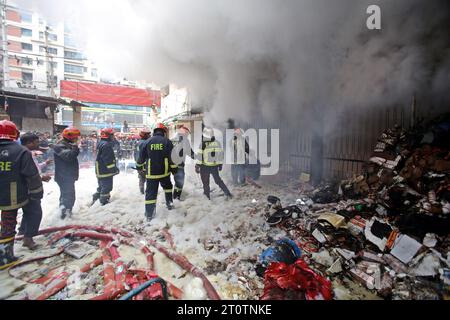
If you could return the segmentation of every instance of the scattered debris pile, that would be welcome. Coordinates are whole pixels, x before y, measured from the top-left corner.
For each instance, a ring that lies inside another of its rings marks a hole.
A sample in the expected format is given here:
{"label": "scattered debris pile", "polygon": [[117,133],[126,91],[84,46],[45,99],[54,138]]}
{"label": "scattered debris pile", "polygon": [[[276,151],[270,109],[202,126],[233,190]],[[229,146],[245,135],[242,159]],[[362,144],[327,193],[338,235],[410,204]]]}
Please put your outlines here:
{"label": "scattered debris pile", "polygon": [[[402,300],[407,299],[448,299],[450,291],[450,147],[450,119],[447,115],[426,126],[418,126],[409,133],[397,126],[384,132],[379,139],[362,175],[335,185],[329,184],[319,188],[298,199],[295,205],[282,207],[280,199],[269,196],[266,213],[268,225],[283,229],[302,251],[302,262],[310,264],[318,275],[340,279],[351,278],[386,299]],[[278,268],[295,268],[296,263],[283,261],[269,265],[264,276],[268,277]]]}
{"label": "scattered debris pile", "polygon": [[[189,262],[187,258],[163,246],[154,240],[150,239],[145,240],[127,231],[113,228],[109,228],[73,225],[42,230],[38,234],[48,239],[48,254],[21,262],[8,270],[11,277],[19,279],[27,283],[38,286],[38,290],[30,296],[27,292],[23,292],[14,298],[21,299],[45,300],[49,299],[56,300],[76,298],[84,298],[92,300],[112,300],[116,299],[125,300],[152,300],[169,299],[169,296],[175,299],[182,299],[184,295],[182,290],[166,280],[162,279],[155,271],[154,254],[146,244],[156,249],[202,282],[209,299],[221,299],[214,288],[204,274]],[[139,250],[146,259],[146,268],[136,268],[134,260],[128,262],[121,256],[119,249],[125,246]],[[67,267],[68,263],[75,266],[74,271]]]}

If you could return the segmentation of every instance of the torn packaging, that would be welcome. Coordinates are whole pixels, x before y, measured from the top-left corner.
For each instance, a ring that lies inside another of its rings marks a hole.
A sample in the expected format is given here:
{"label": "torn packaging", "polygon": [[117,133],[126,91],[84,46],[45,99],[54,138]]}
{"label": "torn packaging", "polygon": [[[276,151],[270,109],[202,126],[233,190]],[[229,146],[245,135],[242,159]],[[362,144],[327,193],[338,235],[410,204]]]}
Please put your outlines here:
{"label": "torn packaging", "polygon": [[410,237],[406,235],[399,235],[391,251],[392,255],[401,261],[406,264],[410,262],[421,248],[422,248],[422,244]]}
{"label": "torn packaging", "polygon": [[385,250],[388,239],[393,230],[391,226],[381,221],[374,217],[373,219],[366,224],[365,231],[365,235],[366,239],[377,246],[382,253]]}

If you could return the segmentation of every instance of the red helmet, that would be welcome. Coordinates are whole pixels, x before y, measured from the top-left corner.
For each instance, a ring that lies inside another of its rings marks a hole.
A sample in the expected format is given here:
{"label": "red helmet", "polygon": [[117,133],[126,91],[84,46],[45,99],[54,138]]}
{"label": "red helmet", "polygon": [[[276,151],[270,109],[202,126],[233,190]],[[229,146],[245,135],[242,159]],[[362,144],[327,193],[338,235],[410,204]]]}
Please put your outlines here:
{"label": "red helmet", "polygon": [[64,130],[62,135],[64,139],[74,142],[75,141],[81,136],[81,131],[74,127],[69,127]]}
{"label": "red helmet", "polygon": [[104,139],[108,139],[113,136],[114,136],[114,129],[110,128],[106,128],[101,130],[101,138]]}
{"label": "red helmet", "polygon": [[151,133],[151,131],[149,129],[145,128],[141,130],[139,134],[142,139],[148,139],[150,137]]}
{"label": "red helmet", "polygon": [[178,127],[178,133],[182,134],[183,135],[187,136],[191,133],[189,129],[190,128],[185,127],[187,126],[181,125],[182,126]]}
{"label": "red helmet", "polygon": [[4,121],[0,121],[0,139],[7,140],[16,141],[19,135],[19,131],[16,126],[13,122],[6,120],[2,120]]}
{"label": "red helmet", "polygon": [[162,123],[157,123],[155,126],[154,131],[159,130],[163,130],[167,135],[168,131],[168,128]]}

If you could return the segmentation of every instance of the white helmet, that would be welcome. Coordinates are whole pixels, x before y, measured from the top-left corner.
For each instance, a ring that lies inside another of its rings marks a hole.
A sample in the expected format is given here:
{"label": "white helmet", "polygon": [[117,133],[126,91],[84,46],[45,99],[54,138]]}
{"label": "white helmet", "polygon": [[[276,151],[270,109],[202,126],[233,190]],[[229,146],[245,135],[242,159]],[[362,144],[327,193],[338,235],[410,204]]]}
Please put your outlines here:
{"label": "white helmet", "polygon": [[205,127],[203,131],[203,137],[207,139],[212,139],[214,136],[214,130],[212,128],[206,127]]}

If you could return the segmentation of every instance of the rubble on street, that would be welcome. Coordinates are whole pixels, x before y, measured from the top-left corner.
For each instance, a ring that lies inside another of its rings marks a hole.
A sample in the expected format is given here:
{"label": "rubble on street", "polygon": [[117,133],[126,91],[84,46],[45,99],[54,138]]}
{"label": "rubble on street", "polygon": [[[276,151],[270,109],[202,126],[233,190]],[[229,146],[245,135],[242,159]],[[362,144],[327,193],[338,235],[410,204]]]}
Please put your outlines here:
{"label": "rubble on street", "polygon": [[[352,179],[336,183],[324,184],[301,195],[294,205],[283,207],[277,196],[269,196],[266,212],[267,221],[272,227],[284,230],[292,241],[301,249],[302,261],[307,262],[317,273],[332,280],[341,282],[345,279],[351,279],[380,297],[385,299],[402,300],[407,299],[434,300],[449,299],[450,238],[450,123],[448,115],[435,120],[428,125],[418,126],[408,132],[397,126],[382,133],[362,174]],[[266,279],[273,272],[272,268],[266,271]]]}

